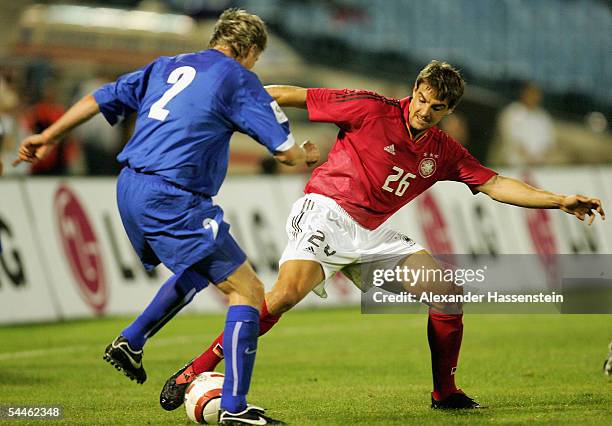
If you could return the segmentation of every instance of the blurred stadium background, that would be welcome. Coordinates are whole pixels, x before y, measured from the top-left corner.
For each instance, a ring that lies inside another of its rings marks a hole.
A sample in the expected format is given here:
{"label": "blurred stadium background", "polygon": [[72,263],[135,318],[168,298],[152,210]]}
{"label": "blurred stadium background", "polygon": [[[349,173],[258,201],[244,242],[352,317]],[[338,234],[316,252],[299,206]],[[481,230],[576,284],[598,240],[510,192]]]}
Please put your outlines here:
{"label": "blurred stadium background", "polygon": [[[57,111],[104,81],[139,67],[156,57],[205,48],[216,16],[228,6],[240,6],[263,16],[273,33],[270,46],[255,70],[264,83],[288,83],[313,87],[344,87],[372,89],[390,97],[406,97],[418,70],[432,58],[441,58],[461,68],[470,86],[464,100],[447,126],[481,161],[503,165],[505,156],[496,154],[502,142],[495,125],[500,111],[519,96],[519,87],[525,80],[535,83],[543,92],[542,107],[552,115],[554,126],[554,147],[549,158],[534,160],[540,163],[608,163],[612,161],[612,141],[609,129],[612,112],[612,14],[609,0],[497,0],[438,0],[425,2],[392,0],[281,1],[277,0],[208,1],[200,0],[73,2],[49,1],[36,3],[28,1],[0,1],[0,68],[3,86],[0,103],[6,135],[2,147],[3,158],[9,159],[16,141]],[[74,135],[55,165],[50,164],[36,172],[74,175],[113,174],[117,167],[109,158],[129,136],[129,121],[117,133],[95,123]],[[257,173],[269,166],[262,151],[244,138],[236,137],[230,173]],[[305,115],[290,110],[294,132],[329,148],[334,139],[334,129],[327,126],[308,126]],[[43,103],[42,111],[34,112],[30,108]],[[28,173],[8,168],[7,173]]]}
{"label": "blurred stadium background", "polygon": [[[93,2],[0,0],[0,153],[5,170],[0,182],[0,324],[4,348],[0,350],[0,402],[37,403],[11,371],[46,358],[60,368],[66,355],[61,345],[79,334],[80,327],[91,331],[86,350],[67,350],[71,357],[100,356],[104,345],[126,320],[115,320],[116,315],[134,315],[144,307],[168,272],[162,269],[146,275],[135,258],[121,228],[114,201],[114,178],[120,167],[113,158],[132,133],[129,119],[113,129],[100,117],[77,129],[53,155],[37,166],[9,167],[21,138],[46,127],[83,94],[160,56],[205,49],[217,14],[228,7],[240,6],[263,17],[271,31],[268,48],[254,69],[264,84],[367,89],[398,99],[409,95],[417,72],[432,59],[446,60],[461,69],[469,86],[456,112],[441,125],[483,163],[551,190],[599,196],[610,210],[612,195],[612,4],[610,0],[159,0],[116,0]],[[546,365],[558,391],[550,404],[570,404],[577,422],[583,412],[610,421],[610,383],[583,377],[600,373],[597,364],[610,337],[609,316],[553,319],[554,327],[534,332],[521,336],[508,327],[480,327],[475,319],[465,334],[480,333],[479,339],[466,337],[463,359],[481,360],[488,368],[467,361],[466,371],[477,377],[484,369],[483,384],[474,379],[469,384],[499,395],[498,405],[523,406],[511,398],[528,395],[534,385],[528,377],[543,378],[534,365]],[[600,222],[590,228],[557,212],[529,211],[498,205],[453,184],[442,184],[424,194],[393,219],[395,227],[436,252],[475,253],[535,253],[545,261],[554,253],[612,253],[612,225]],[[284,222],[293,201],[298,197],[310,171],[279,167],[259,145],[238,134],[232,141],[229,178],[219,197],[233,231],[268,286],[273,283],[284,241]],[[172,335],[198,322],[187,314],[162,333],[160,344],[151,348],[151,363],[157,375],[146,396],[151,422],[166,422],[154,405],[160,381],[203,344],[193,329],[176,340],[185,350],[169,350]],[[508,383],[511,390],[491,387],[491,381],[508,379],[492,368],[512,342],[541,356],[513,366],[533,374]],[[305,112],[287,108],[294,136],[317,143],[325,155],[333,144],[337,130],[332,125],[310,124]],[[338,277],[326,305],[312,296],[301,307],[343,306],[358,316],[359,293]],[[500,416],[497,421],[559,421],[542,395],[532,398],[527,417]],[[312,329],[303,313],[286,325],[317,339],[334,339],[315,332],[328,326],[325,312],[318,312]],[[209,288],[187,309],[187,313],[222,312],[225,302]],[[425,395],[429,384],[426,341],[420,336],[422,365],[414,366],[417,383],[410,388]],[[562,356],[564,328],[577,346],[567,349],[583,363],[567,377]],[[98,328],[88,321],[67,323],[66,328],[13,325],[108,316]],[[310,424],[296,408],[273,394],[259,393],[286,411],[296,424]],[[335,417],[311,416],[312,423],[341,424],[357,403],[349,399]],[[72,376],[42,371],[28,376],[35,383],[71,383]],[[276,348],[300,343],[290,331],[267,337]],[[112,395],[110,386],[129,385],[113,378],[102,380],[99,404]],[[52,392],[45,402],[59,401],[78,411],[80,402]],[[273,374],[276,359],[262,354],[261,370]],[[530,342],[547,339],[549,333],[556,333],[548,348],[532,349]],[[562,391],[566,379],[576,382],[580,398]],[[413,422],[437,422],[421,411],[409,414]],[[74,362],[97,373],[100,360]],[[122,412],[145,402],[139,394],[128,406],[116,405]],[[219,327],[219,317],[201,317],[202,324]],[[330,341],[328,357],[347,348]],[[289,396],[301,388],[284,388],[277,378],[271,381]],[[367,385],[341,381],[336,391]],[[45,334],[47,327],[62,338],[26,338]],[[95,421],[95,411],[77,418],[85,424]],[[351,321],[344,312],[329,311],[329,317]],[[108,422],[140,423],[136,415]],[[317,406],[321,412],[339,410],[330,403]],[[376,344],[374,330],[367,336],[354,335]],[[296,387],[310,377],[291,376]],[[528,327],[530,320],[522,316],[516,327]],[[497,326],[514,321],[510,316],[506,321],[490,319]],[[385,328],[397,320],[377,320]],[[481,350],[491,351],[487,358],[477,358]],[[405,424],[396,418],[380,424]],[[367,318],[354,322],[367,329]],[[400,355],[386,362],[406,362]],[[386,369],[382,377],[393,377],[393,370]],[[423,321],[414,333],[425,333]],[[204,342],[214,331],[207,327]],[[131,396],[130,389],[116,391]],[[452,423],[468,420],[446,418]]]}

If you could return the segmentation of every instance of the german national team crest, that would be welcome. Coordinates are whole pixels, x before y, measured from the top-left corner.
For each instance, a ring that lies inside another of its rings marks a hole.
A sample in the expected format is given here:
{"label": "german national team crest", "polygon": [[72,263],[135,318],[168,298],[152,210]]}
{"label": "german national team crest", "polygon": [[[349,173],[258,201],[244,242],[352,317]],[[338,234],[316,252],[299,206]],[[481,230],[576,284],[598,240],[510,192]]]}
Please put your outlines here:
{"label": "german national team crest", "polygon": [[425,158],[420,161],[418,169],[419,169],[419,173],[423,178],[427,178],[429,177],[435,172],[436,168],[436,163],[435,158],[434,158],[428,157],[430,158]]}

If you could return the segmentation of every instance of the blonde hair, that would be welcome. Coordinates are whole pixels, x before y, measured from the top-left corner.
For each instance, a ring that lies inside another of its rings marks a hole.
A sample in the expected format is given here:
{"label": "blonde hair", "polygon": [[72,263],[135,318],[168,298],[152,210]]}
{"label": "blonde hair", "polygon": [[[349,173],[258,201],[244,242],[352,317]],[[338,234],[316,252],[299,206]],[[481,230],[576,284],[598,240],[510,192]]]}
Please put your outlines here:
{"label": "blonde hair", "polygon": [[212,38],[209,43],[209,48],[213,48],[216,46],[224,46],[230,48],[233,54],[237,58],[243,58],[247,56],[251,47],[255,46],[259,52],[263,52],[267,43],[267,32],[265,24],[259,16],[251,14],[242,9],[236,8],[232,8],[224,11],[220,16],[215,25]]}

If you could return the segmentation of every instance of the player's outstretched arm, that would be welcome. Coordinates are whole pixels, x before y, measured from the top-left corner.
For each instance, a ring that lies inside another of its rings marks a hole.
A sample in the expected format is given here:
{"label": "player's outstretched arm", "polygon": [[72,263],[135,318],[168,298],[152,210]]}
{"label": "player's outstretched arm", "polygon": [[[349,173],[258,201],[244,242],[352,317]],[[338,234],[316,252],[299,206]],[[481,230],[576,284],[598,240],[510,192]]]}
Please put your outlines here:
{"label": "player's outstretched arm", "polygon": [[280,106],[285,106],[301,108],[307,108],[306,103],[307,89],[295,86],[277,85],[265,86],[266,91],[275,99]]}
{"label": "player's outstretched arm", "polygon": [[38,160],[43,157],[48,147],[59,142],[65,134],[82,123],[88,120],[100,111],[99,107],[95,99],[92,95],[87,95],[75,104],[54,123],[41,133],[33,135],[23,140],[18,151],[18,156],[11,165],[15,166],[23,161],[28,162],[33,162]]}
{"label": "player's outstretched arm", "polygon": [[320,153],[318,147],[308,140],[299,145],[294,145],[289,149],[287,151],[279,152],[274,156],[279,162],[291,166],[295,166],[305,164],[310,167],[314,166],[319,161]]}
{"label": "player's outstretched arm", "polygon": [[533,208],[559,209],[567,213],[575,216],[582,221],[589,215],[589,225],[592,224],[597,212],[605,221],[605,214],[600,200],[596,198],[592,198],[577,194],[573,195],[568,195],[558,194],[535,188],[519,180],[502,176],[494,176],[484,184],[475,188],[488,195],[492,198],[497,201],[522,207]]}

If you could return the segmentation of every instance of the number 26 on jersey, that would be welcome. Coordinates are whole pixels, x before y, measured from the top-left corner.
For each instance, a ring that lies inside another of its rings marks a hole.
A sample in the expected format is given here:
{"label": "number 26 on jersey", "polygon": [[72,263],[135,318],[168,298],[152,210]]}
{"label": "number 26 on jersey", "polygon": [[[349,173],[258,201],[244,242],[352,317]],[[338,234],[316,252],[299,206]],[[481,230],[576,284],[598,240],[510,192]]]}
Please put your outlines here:
{"label": "number 26 on jersey", "polygon": [[[407,180],[416,178],[416,175],[406,172],[402,168],[395,166],[392,167],[394,173],[390,174],[387,178],[385,182],[382,187],[383,190],[393,193],[398,196],[403,196],[405,192],[408,188],[411,183]],[[391,187],[391,183],[399,181],[396,188]]]}

